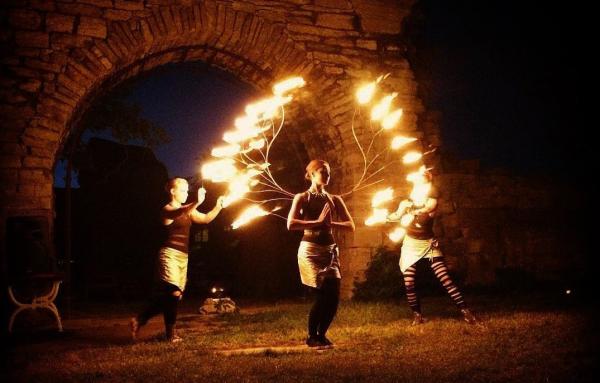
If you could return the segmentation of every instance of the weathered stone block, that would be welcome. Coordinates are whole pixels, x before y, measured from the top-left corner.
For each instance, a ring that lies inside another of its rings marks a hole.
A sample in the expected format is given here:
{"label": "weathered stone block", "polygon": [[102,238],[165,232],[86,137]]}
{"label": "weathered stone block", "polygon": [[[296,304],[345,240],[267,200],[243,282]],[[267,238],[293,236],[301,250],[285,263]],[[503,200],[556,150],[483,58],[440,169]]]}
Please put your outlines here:
{"label": "weathered stone block", "polygon": [[16,44],[22,47],[30,47],[45,48],[49,47],[49,34],[44,32],[36,32],[22,31],[18,31],[15,35]]}
{"label": "weathered stone block", "polygon": [[356,41],[356,45],[357,47],[369,50],[377,50],[377,42],[376,40],[358,39]]}
{"label": "weathered stone block", "polygon": [[35,30],[41,27],[41,17],[39,13],[35,11],[22,9],[17,9],[11,11],[9,15],[9,24],[14,27],[18,29],[22,29]]}
{"label": "weathered stone block", "polygon": [[101,17],[103,9],[102,8],[87,4],[66,3],[58,2],[57,6],[60,13],[72,15],[80,15],[92,17]]}
{"label": "weathered stone block", "polygon": [[29,3],[29,8],[37,10],[48,11],[54,11],[56,8],[55,1],[51,0],[31,0],[27,3]]}
{"label": "weathered stone block", "polygon": [[143,10],[144,8],[144,1],[142,0],[115,0],[115,8],[118,9],[128,10],[132,11],[139,10]]}
{"label": "weathered stone block", "polygon": [[315,0],[314,5],[315,3],[315,6],[331,8],[339,9],[344,10],[351,9],[351,5],[349,1],[347,0]]}
{"label": "weathered stone block", "polygon": [[108,9],[104,11],[104,17],[109,20],[113,20],[124,21],[129,20],[132,16],[132,11],[122,10]]}
{"label": "weathered stone block", "polygon": [[108,8],[112,8],[113,4],[112,5],[112,0],[79,0],[80,3],[88,4],[93,5],[99,7]]}
{"label": "weathered stone block", "polygon": [[46,30],[52,32],[61,32],[72,33],[73,31],[75,17],[73,16],[66,15],[55,13],[50,13],[46,15]]}
{"label": "weathered stone block", "polygon": [[21,158],[21,156],[16,154],[0,154],[0,163],[3,168],[20,168],[22,163]]}
{"label": "weathered stone block", "polygon": [[107,34],[107,29],[105,20],[101,18],[97,18],[87,17],[81,16],[78,28],[77,33],[81,35],[100,38],[106,38]]}
{"label": "weathered stone block", "polygon": [[321,13],[317,15],[316,24],[325,27],[334,29],[351,30],[355,29],[355,15],[335,14],[325,13]]}
{"label": "weathered stone block", "polygon": [[41,86],[41,81],[36,79],[31,79],[24,82],[19,85],[19,89],[21,89],[31,93],[35,93],[38,92]]}

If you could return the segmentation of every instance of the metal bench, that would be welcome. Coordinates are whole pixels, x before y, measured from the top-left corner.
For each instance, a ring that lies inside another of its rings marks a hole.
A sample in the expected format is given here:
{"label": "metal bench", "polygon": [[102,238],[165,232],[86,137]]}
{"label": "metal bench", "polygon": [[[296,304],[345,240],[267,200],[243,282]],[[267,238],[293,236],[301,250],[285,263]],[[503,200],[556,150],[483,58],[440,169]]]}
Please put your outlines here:
{"label": "metal bench", "polygon": [[[20,278],[12,283],[8,288],[8,294],[11,301],[16,307],[10,318],[8,328],[9,333],[12,333],[14,322],[18,314],[26,310],[31,310],[46,309],[52,312],[57,322],[59,332],[63,331],[62,323],[59,311],[54,302],[58,294],[60,285],[64,278],[62,274],[50,273],[36,274]],[[21,286],[25,286],[31,291],[23,301],[19,300],[21,298],[18,292]]]}

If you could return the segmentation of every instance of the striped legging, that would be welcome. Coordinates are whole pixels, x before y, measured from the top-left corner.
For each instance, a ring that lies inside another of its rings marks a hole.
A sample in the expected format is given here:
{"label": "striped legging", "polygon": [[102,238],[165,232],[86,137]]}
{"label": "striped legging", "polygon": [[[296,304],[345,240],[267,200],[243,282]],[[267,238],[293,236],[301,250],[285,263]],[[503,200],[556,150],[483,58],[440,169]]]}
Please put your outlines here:
{"label": "striped legging", "polygon": [[[451,279],[448,273],[448,269],[444,261],[444,258],[440,256],[432,258],[431,267],[435,275],[458,307],[460,309],[466,308],[463,296],[458,288]],[[408,303],[413,312],[421,312],[419,299],[415,287],[416,263],[403,272],[404,281]]]}

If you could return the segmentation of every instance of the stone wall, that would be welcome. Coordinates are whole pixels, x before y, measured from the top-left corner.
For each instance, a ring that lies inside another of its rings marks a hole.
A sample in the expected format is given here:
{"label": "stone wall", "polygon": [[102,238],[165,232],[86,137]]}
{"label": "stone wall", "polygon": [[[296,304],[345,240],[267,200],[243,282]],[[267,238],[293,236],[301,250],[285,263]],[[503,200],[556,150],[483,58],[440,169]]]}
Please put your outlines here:
{"label": "stone wall", "polygon": [[[54,205],[52,191],[54,163],[69,135],[76,127],[83,112],[97,97],[126,79],[164,64],[188,61],[202,61],[227,71],[261,90],[268,90],[274,82],[292,74],[304,75],[308,83],[305,94],[308,101],[303,114],[312,118],[314,128],[297,134],[309,156],[326,158],[334,164],[334,190],[345,190],[357,179],[360,163],[350,132],[350,122],[354,106],[353,94],[358,83],[388,72],[387,87],[399,92],[398,103],[404,110],[403,129],[418,131],[418,118],[425,110],[416,94],[417,88],[401,38],[403,24],[415,0],[249,0],[245,1],[231,0],[32,0],[28,1],[6,0],[0,4],[0,42],[2,46],[0,81],[0,176],[1,226],[9,216],[43,214],[52,219]],[[368,261],[371,246],[368,229],[359,224],[356,235],[346,235],[344,252],[351,254],[344,291],[348,296],[352,279]],[[348,201],[360,224],[364,218],[360,208],[369,197],[364,193],[355,193]]]}

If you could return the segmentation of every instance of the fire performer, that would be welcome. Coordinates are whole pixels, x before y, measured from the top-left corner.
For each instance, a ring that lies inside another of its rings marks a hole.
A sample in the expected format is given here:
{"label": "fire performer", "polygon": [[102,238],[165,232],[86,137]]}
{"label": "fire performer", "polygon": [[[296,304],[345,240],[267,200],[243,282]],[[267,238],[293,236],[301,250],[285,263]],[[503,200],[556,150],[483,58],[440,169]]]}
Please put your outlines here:
{"label": "fire performer", "polygon": [[430,171],[424,171],[423,176],[425,182],[430,184],[429,190],[423,201],[418,202],[408,199],[401,201],[396,212],[389,215],[388,220],[397,221],[407,216],[411,219],[406,228],[406,232],[401,249],[400,268],[403,275],[408,304],[413,312],[413,320],[412,325],[424,324],[424,319],[421,313],[420,301],[415,288],[416,266],[417,262],[423,258],[429,258],[432,270],[461,312],[465,321],[470,324],[475,324],[479,321],[467,307],[460,291],[449,276],[448,269],[443,256],[433,232],[434,217],[436,213],[438,194],[437,190],[432,184],[432,175]]}
{"label": "fire performer", "polygon": [[[326,333],[337,311],[339,300],[341,276],[340,272],[339,251],[332,232],[333,228],[354,230],[355,225],[342,198],[336,195],[332,195],[324,190],[330,179],[330,165],[324,160],[312,160],[307,164],[305,178],[311,181],[311,185],[307,191],[295,195],[292,204],[287,221],[288,230],[303,230],[304,232],[298,251],[298,262],[301,280],[304,285],[309,286],[316,296],[308,317],[308,336],[305,343],[310,347],[333,346],[332,342],[326,337]],[[340,221],[333,221],[334,214]]]}
{"label": "fire performer", "polygon": [[174,178],[169,180],[165,188],[170,196],[170,202],[162,208],[161,215],[162,224],[166,227],[168,237],[158,255],[158,276],[160,280],[151,299],[145,308],[135,317],[130,320],[131,338],[136,341],[140,327],[146,324],[149,319],[161,313],[163,314],[166,332],[166,339],[171,342],[178,342],[183,339],[176,334],[175,327],[178,302],[182,299],[187,277],[188,253],[188,247],[190,228],[192,224],[206,224],[211,222],[219,213],[223,207],[224,197],[219,197],[215,206],[211,211],[205,214],[199,212],[195,209],[204,201],[206,192],[205,188],[198,188],[197,201],[193,203],[185,204],[188,197],[189,182],[182,178]]}

